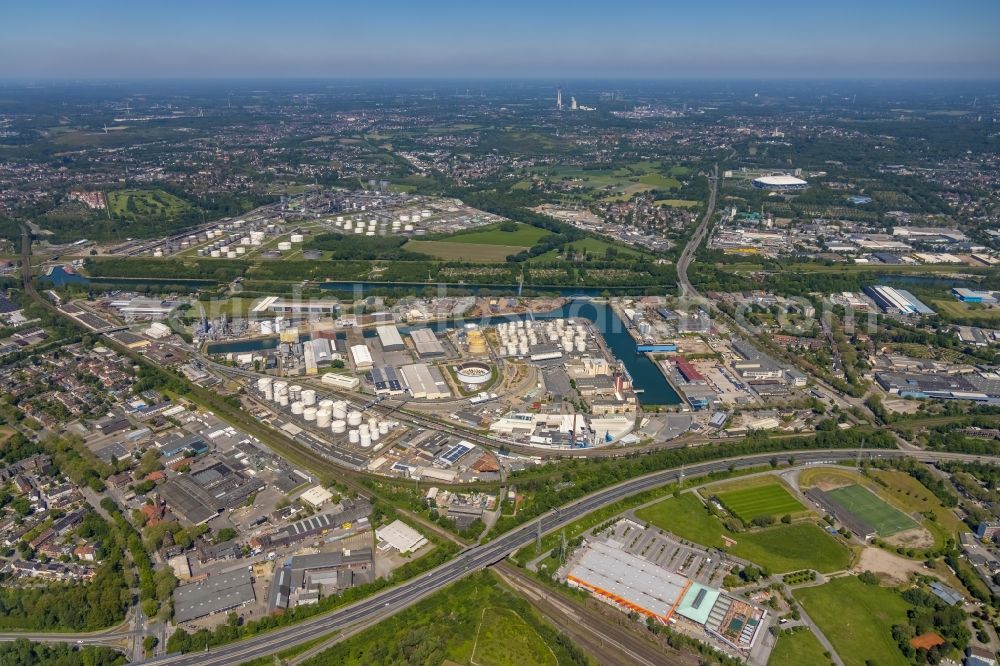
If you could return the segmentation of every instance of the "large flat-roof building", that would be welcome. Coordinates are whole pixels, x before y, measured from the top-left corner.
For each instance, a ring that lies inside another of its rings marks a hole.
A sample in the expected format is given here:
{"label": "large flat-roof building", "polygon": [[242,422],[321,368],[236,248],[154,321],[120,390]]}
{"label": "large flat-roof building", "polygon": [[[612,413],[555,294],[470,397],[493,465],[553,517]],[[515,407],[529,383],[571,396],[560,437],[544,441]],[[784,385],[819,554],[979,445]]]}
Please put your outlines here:
{"label": "large flat-roof building", "polygon": [[762,176],[752,180],[753,187],[760,189],[774,191],[794,191],[803,190],[808,187],[808,182],[799,178],[785,174]]}
{"label": "large flat-roof building", "polygon": [[191,621],[209,615],[239,607],[252,602],[256,599],[253,587],[251,574],[245,566],[231,572],[215,574],[202,581],[178,587],[173,591],[174,620],[179,623]]}
{"label": "large flat-roof building", "polygon": [[401,336],[395,325],[381,325],[376,328],[377,335],[383,350],[388,352],[405,350],[405,345]]}
{"label": "large flat-roof building", "polygon": [[918,314],[923,315],[932,315],[936,313],[908,291],[883,285],[864,287],[863,291],[876,302],[881,309],[888,313],[898,313],[906,315]]}
{"label": "large flat-roof building", "polygon": [[433,330],[429,328],[423,328],[410,331],[410,335],[418,354],[421,358],[438,357],[445,355],[444,348]]}
{"label": "large flat-roof building", "polygon": [[376,537],[379,541],[379,549],[386,550],[392,547],[402,554],[404,554],[418,550],[427,543],[427,539],[418,532],[398,519],[393,522],[376,530]]}
{"label": "large flat-roof building", "polygon": [[419,399],[444,399],[451,396],[451,392],[444,378],[438,369],[423,363],[404,366],[400,369],[404,380],[414,398]]}
{"label": "large flat-roof building", "polygon": [[601,541],[594,541],[568,571],[566,579],[569,585],[586,589],[615,605],[652,617],[667,624],[691,583],[689,579]]}

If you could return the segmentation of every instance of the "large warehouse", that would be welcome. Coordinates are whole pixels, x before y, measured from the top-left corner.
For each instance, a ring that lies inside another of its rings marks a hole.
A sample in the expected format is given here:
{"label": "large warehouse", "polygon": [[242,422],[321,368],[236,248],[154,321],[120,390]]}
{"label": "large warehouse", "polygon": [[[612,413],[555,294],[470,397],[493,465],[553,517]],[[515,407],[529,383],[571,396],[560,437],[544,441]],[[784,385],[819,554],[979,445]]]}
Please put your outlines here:
{"label": "large warehouse", "polygon": [[432,329],[428,328],[411,330],[410,334],[417,352],[421,358],[443,356],[445,351],[441,343]]}
{"label": "large warehouse", "polygon": [[809,186],[808,182],[799,178],[788,175],[771,175],[769,176],[762,176],[753,180],[752,184],[754,188],[773,191],[793,191],[804,190]]}
{"label": "large warehouse", "polygon": [[401,351],[405,349],[405,344],[397,328],[393,325],[381,325],[376,328],[377,335],[383,350],[387,352],[396,351]]}

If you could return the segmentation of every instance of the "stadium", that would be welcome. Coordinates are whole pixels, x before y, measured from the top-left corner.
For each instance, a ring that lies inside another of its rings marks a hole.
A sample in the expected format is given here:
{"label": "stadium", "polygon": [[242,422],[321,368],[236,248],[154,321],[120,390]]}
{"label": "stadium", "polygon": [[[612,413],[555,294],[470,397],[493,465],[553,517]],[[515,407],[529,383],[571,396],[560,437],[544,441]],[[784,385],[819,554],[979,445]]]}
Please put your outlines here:
{"label": "stadium", "polygon": [[803,190],[808,187],[808,182],[804,180],[788,175],[770,175],[756,178],[751,182],[754,188],[773,191],[792,191]]}

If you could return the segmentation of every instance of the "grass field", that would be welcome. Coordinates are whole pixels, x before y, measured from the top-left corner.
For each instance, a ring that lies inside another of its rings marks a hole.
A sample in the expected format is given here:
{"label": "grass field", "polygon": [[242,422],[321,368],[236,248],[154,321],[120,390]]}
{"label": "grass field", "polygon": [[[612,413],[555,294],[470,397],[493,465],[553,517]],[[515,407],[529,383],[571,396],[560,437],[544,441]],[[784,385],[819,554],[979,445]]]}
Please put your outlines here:
{"label": "grass field", "polygon": [[[587,196],[604,200],[624,200],[636,193],[651,190],[672,190],[680,188],[682,184],[678,179],[690,175],[689,168],[678,166],[667,166],[658,161],[645,160],[633,162],[619,168],[591,169],[569,166],[537,167],[531,171],[537,175],[544,175],[548,181],[570,181],[585,192]],[[526,183],[521,189],[529,187]]]}
{"label": "grass field", "polygon": [[554,654],[542,638],[513,611],[509,609],[492,607],[484,609],[472,658],[470,663],[479,666],[518,666],[525,664],[557,666],[558,662]]}
{"label": "grass field", "polygon": [[526,246],[519,246],[465,243],[449,241],[424,241],[410,240],[403,246],[404,250],[416,252],[447,261],[455,261],[460,260],[474,262],[497,263],[505,262],[507,257],[528,249]]}
{"label": "grass field", "polygon": [[527,602],[502,585],[494,573],[483,571],[437,591],[396,615],[345,639],[305,661],[305,666],[368,666],[372,664],[460,664],[466,666],[520,666],[524,664],[541,664],[547,666],[576,663],[557,632],[542,619]]}
{"label": "grass field", "polygon": [[790,666],[805,665],[815,666],[832,662],[824,654],[825,650],[811,631],[803,630],[794,632],[781,634],[768,660],[768,666]]}
{"label": "grass field", "polygon": [[[799,523],[740,533],[729,533],[720,520],[709,512],[706,506],[690,492],[636,511],[638,517],[660,528],[696,543],[725,550],[737,556],[753,562],[776,574],[804,569],[813,569],[826,573],[846,569],[852,561],[852,552],[813,523]],[[725,548],[723,534],[735,540],[736,544],[730,548]]]}
{"label": "grass field", "polygon": [[932,306],[941,316],[952,318],[967,319],[974,319],[985,322],[990,322],[994,323],[1000,320],[1000,308],[997,307],[971,306],[960,301],[948,299],[936,299],[932,301]]}
{"label": "grass field", "polygon": [[827,496],[872,526],[880,536],[890,536],[899,532],[917,527],[917,523],[908,516],[895,508],[861,485],[855,484],[828,491]]}
{"label": "grass field", "polygon": [[136,219],[143,218],[156,218],[169,219],[174,218],[190,210],[191,205],[179,198],[160,189],[127,189],[107,192],[107,205],[112,216],[122,218]]}
{"label": "grass field", "polygon": [[455,234],[444,239],[444,241],[452,243],[496,245],[524,247],[531,247],[542,238],[553,233],[545,229],[518,222],[516,231],[504,231],[497,226],[481,230]]}
{"label": "grass field", "polygon": [[692,200],[676,199],[661,199],[654,201],[654,205],[664,205],[677,208],[691,208],[699,206],[701,202]]}
{"label": "grass field", "polygon": [[834,647],[847,666],[862,666],[868,660],[883,666],[904,665],[908,663],[890,634],[893,624],[906,624],[909,607],[896,590],[861,583],[856,577],[841,577],[817,587],[796,589],[793,594]]}
{"label": "grass field", "polygon": [[787,514],[798,514],[806,511],[805,507],[778,481],[771,479],[767,479],[762,482],[748,487],[717,491],[716,494],[720,501],[734,514],[746,523],[751,522],[754,518],[767,516],[779,518]]}

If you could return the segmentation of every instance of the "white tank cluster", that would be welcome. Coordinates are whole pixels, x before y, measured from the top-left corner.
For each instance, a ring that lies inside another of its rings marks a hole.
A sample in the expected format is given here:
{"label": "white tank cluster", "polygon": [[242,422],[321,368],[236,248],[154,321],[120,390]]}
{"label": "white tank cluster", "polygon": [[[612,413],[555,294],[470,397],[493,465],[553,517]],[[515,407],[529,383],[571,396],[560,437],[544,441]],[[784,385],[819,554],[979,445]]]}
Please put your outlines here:
{"label": "white tank cluster", "polygon": [[269,377],[259,377],[256,381],[256,388],[265,399],[289,410],[292,415],[301,417],[305,422],[315,424],[316,428],[327,429],[334,435],[347,435],[349,442],[364,449],[373,448],[378,451],[384,444],[379,444],[398,423],[371,417],[366,420],[361,410],[352,408],[347,401],[328,398],[318,399],[316,390]]}

